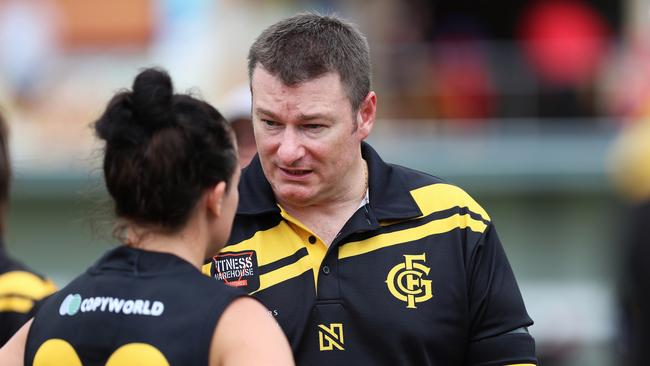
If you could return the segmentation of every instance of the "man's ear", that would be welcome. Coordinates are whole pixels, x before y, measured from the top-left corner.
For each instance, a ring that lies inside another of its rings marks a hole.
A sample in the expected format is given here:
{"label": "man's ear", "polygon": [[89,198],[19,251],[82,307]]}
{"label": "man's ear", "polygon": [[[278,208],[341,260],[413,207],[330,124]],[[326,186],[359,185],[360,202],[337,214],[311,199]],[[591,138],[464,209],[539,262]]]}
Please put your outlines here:
{"label": "man's ear", "polygon": [[363,141],[370,133],[374,125],[375,120],[376,116],[376,107],[377,99],[376,95],[374,91],[370,91],[364,100],[359,107],[359,110],[357,114],[357,132]]}
{"label": "man's ear", "polygon": [[207,193],[206,202],[208,210],[215,216],[217,217],[221,216],[222,204],[225,194],[226,188],[226,182],[221,181],[210,189]]}

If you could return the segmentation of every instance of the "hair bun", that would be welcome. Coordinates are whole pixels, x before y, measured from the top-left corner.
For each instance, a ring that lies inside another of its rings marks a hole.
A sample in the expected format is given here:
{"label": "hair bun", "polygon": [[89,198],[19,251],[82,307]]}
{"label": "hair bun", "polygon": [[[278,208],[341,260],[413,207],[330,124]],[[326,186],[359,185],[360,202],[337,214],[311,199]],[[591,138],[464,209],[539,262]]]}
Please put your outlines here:
{"label": "hair bun", "polygon": [[173,86],[172,81],[168,73],[163,70],[154,68],[148,68],[138,74],[134,81],[133,85],[131,98],[133,113],[137,123],[141,125],[147,132],[152,133],[158,130],[176,125],[172,106],[173,90]]}

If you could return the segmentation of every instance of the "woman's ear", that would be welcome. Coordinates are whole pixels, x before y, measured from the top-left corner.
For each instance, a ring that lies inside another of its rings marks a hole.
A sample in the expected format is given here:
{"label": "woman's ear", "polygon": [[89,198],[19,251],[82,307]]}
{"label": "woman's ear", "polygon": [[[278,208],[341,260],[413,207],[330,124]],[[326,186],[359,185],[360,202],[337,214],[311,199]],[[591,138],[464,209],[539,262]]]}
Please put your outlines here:
{"label": "woman's ear", "polygon": [[221,216],[222,204],[225,194],[226,188],[226,183],[222,181],[217,184],[210,189],[207,194],[206,200],[208,210],[216,217]]}

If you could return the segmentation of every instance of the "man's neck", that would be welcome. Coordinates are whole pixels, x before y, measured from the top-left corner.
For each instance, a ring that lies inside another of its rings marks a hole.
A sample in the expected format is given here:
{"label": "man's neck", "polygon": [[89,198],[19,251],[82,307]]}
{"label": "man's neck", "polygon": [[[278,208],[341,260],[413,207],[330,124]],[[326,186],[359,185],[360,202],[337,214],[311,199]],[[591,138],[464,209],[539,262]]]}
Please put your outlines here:
{"label": "man's neck", "polygon": [[339,232],[354,213],[365,198],[368,187],[368,169],[365,161],[362,160],[361,174],[356,174],[352,179],[354,183],[347,186],[355,188],[343,191],[339,199],[334,198],[327,201],[305,206],[292,205],[289,203],[278,201],[285,211],[297,219],[304,225],[317,235],[329,246]]}

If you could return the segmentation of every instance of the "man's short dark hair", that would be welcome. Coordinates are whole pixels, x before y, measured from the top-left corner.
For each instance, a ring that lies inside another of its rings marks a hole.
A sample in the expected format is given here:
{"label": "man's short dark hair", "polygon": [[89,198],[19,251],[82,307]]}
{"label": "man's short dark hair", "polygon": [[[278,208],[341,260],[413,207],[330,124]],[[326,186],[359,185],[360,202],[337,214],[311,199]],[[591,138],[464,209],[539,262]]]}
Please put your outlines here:
{"label": "man's short dark hair", "polygon": [[335,16],[326,16],[314,13],[302,13],[275,23],[263,31],[250,48],[248,59],[249,77],[252,81],[253,70],[259,65],[273,75],[280,78],[285,85],[292,86],[321,76],[330,72],[338,73],[352,106],[353,111],[357,111],[370,90],[370,60],[368,43],[364,35],[353,25]]}

